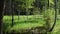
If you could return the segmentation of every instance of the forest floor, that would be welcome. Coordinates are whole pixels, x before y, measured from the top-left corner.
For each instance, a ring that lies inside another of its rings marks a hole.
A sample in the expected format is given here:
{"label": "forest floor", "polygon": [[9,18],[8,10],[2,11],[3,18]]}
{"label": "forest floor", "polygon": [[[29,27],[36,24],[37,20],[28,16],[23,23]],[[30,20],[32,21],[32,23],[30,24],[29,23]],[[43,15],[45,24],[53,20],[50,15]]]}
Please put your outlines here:
{"label": "forest floor", "polygon": [[[44,19],[40,16],[35,16],[31,15],[33,16],[19,16],[19,19],[18,16],[14,16],[13,20],[14,18],[13,24],[14,22],[13,27],[11,27],[12,21],[12,16],[4,16],[3,21],[4,22],[3,25],[3,30],[6,32],[7,31],[11,32],[10,31],[14,30],[18,32],[19,31],[22,29],[31,29],[32,27],[43,26],[44,23],[45,25]],[[57,20],[57,22],[53,31],[52,30],[52,34],[60,34],[60,22],[59,24],[60,20]]]}

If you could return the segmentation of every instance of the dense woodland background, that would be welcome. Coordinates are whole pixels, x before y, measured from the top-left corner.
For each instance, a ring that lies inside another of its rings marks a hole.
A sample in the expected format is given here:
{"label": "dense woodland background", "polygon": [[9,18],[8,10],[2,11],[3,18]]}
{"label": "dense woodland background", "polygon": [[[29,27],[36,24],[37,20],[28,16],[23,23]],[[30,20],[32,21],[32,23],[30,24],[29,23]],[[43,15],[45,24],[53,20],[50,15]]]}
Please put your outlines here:
{"label": "dense woodland background", "polygon": [[[25,34],[26,33],[26,34],[30,34],[30,33],[32,34],[32,33],[37,34],[37,31],[38,33],[45,34],[45,33],[47,34],[49,32],[49,34],[52,33],[52,34],[60,34],[60,0],[6,0],[4,2],[2,1],[2,3],[4,3],[4,5],[3,5],[4,7],[2,7],[2,10],[0,10],[1,12],[0,12],[0,15],[1,17],[0,17],[0,24],[1,24],[0,28],[1,27],[1,30],[0,31],[1,31],[1,33],[4,32],[4,34],[8,34],[8,33],[11,34],[11,33],[14,33],[17,34],[17,33],[20,33],[21,34],[22,33],[22,34]],[[52,31],[49,30],[54,29]],[[3,24],[3,27],[2,24]],[[55,26],[55,29],[54,26]],[[58,23],[56,24],[56,23]],[[2,29],[4,29],[2,30]],[[34,30],[32,31],[32,30]],[[46,31],[48,31],[46,32]],[[3,12],[2,12],[3,11]],[[56,25],[56,26],[55,25]],[[37,29],[37,30],[36,29]],[[28,32],[28,33],[27,32]]]}
{"label": "dense woodland background", "polygon": [[[12,11],[13,10],[15,11],[13,13],[16,15],[20,14],[21,15],[28,15],[26,14],[30,15],[37,14],[41,14],[45,11],[43,10],[47,10],[48,8],[48,0],[14,0],[13,2],[10,0],[6,0],[5,3],[6,7],[5,8],[5,13],[3,14],[7,15],[11,15]],[[54,0],[49,0],[49,4],[50,10],[52,10],[53,12],[55,5],[54,7],[55,3],[54,5]],[[57,2],[58,8],[57,6],[58,12],[59,15],[60,13],[60,0],[56,0],[59,2]],[[13,8],[13,9],[11,9],[11,5]],[[44,9],[45,6],[46,9]],[[11,4],[11,2],[12,2],[12,3]]]}

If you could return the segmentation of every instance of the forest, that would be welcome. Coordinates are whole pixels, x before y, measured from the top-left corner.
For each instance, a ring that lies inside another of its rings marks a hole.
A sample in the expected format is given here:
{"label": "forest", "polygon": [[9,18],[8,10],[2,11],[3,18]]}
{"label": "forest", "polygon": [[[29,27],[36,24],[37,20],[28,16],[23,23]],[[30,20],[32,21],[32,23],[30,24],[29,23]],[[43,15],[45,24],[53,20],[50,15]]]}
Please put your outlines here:
{"label": "forest", "polygon": [[[1,12],[0,12],[0,20],[1,20],[0,23],[2,23],[3,24],[2,29],[3,31],[2,32],[3,32],[3,34],[60,34],[60,0],[4,0],[4,4],[3,4],[3,13],[2,13],[3,15],[1,15]],[[0,10],[1,11],[1,9]],[[2,16],[2,17],[1,17]],[[2,19],[1,18],[2,18]],[[1,22],[2,21],[2,22]],[[1,25],[0,26],[1,26]]]}
{"label": "forest", "polygon": [[[15,15],[19,15],[17,14],[24,15],[28,14],[31,15],[38,14],[42,14],[44,12],[44,8],[46,4],[46,9],[49,9],[47,8],[50,7],[50,10],[51,8],[53,12],[54,10],[54,6],[55,8],[54,4],[54,0],[49,0],[49,6],[48,7],[48,1],[48,0],[44,1],[46,0],[14,0],[13,2],[10,0],[6,0],[5,3],[6,7],[5,8],[5,13],[3,14],[7,15],[11,15],[13,9]],[[59,4],[59,0],[58,0],[57,4],[58,3],[57,9],[59,10],[57,11],[60,11],[58,8],[59,8],[60,4],[59,6],[60,2]],[[14,7],[12,10],[11,6]],[[60,12],[57,13],[60,14]]]}

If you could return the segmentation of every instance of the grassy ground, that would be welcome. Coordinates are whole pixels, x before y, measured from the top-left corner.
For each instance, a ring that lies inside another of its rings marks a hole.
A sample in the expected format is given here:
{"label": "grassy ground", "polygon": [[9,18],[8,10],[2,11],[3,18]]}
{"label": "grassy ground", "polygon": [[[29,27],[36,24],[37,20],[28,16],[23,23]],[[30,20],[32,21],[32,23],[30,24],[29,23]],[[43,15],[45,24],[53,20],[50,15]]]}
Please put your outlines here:
{"label": "grassy ground", "polygon": [[60,20],[57,20],[57,22],[53,31],[52,30],[52,34],[60,34]]}
{"label": "grassy ground", "polygon": [[[19,16],[19,19],[18,16],[14,16],[14,23],[13,27],[11,27],[12,21],[12,16],[4,16],[3,21],[4,22],[3,25],[3,29],[6,33],[6,31],[16,30],[14,31],[19,31],[21,29],[25,29],[34,27],[41,26],[44,24],[45,24],[45,23],[42,17],[40,16],[32,16],[34,15],[30,16],[26,17],[28,16]],[[57,20],[56,26],[55,27],[52,33],[53,34],[60,34],[60,22],[59,24],[60,20]]]}

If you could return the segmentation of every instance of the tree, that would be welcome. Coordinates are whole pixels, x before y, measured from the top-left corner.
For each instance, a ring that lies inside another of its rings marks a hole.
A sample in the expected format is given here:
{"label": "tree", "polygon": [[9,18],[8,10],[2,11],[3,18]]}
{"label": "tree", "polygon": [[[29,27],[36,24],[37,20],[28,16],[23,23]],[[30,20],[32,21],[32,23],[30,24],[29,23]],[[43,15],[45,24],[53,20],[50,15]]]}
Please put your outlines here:
{"label": "tree", "polygon": [[[34,6],[30,5],[32,4],[34,0],[15,0],[15,6],[18,11],[18,13],[19,11],[21,15],[26,15],[26,12],[29,12],[29,8],[30,9]],[[27,9],[27,10],[26,11],[26,9]]]}
{"label": "tree", "polygon": [[50,28],[50,32],[53,31],[55,24],[56,26],[57,14],[57,0],[54,1],[55,5],[54,4],[55,8],[55,18],[54,23],[51,29]]}
{"label": "tree", "polygon": [[2,24],[3,20],[2,22],[3,16],[3,12],[4,0],[0,0],[0,34],[4,33],[2,31],[2,26],[3,22]]}
{"label": "tree", "polygon": [[56,23],[57,13],[57,0],[54,1],[54,8],[55,6],[54,10],[55,8],[54,12],[55,10],[54,17],[55,15],[54,19],[55,18],[54,22],[52,26],[51,25],[53,18],[52,20],[53,11],[49,10],[52,9],[50,7],[50,3],[49,2],[51,1],[48,0],[48,6],[47,4],[48,8],[47,10],[46,6],[45,4],[45,8],[44,19],[46,23],[45,26],[47,28],[47,32],[52,32]]}

